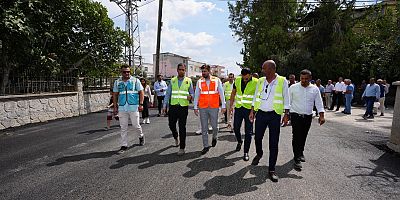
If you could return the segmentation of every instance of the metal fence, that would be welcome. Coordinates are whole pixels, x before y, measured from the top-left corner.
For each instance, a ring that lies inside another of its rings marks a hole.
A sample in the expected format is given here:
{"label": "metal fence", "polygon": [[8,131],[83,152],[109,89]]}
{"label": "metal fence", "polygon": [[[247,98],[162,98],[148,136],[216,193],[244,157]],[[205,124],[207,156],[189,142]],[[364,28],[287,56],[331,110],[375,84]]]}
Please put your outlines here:
{"label": "metal fence", "polygon": [[6,84],[5,88],[0,91],[0,95],[9,95],[30,94],[47,93],[68,92],[75,91],[76,77],[51,77],[53,78],[47,77],[9,77],[8,83]]}
{"label": "metal fence", "polygon": [[87,77],[83,79],[83,89],[84,91],[95,90],[100,90],[111,89],[109,88],[112,87],[113,82],[118,78],[106,77]]}

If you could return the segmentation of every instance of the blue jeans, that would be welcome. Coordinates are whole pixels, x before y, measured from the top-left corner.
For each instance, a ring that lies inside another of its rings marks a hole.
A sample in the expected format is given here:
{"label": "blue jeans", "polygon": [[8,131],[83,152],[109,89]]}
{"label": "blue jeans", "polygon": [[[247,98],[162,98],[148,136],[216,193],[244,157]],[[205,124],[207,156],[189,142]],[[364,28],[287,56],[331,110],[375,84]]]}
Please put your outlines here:
{"label": "blue jeans", "polygon": [[373,105],[376,99],[376,97],[374,96],[372,97],[364,97],[364,98],[366,102],[366,109],[365,116],[373,116]]}
{"label": "blue jeans", "polygon": [[234,130],[236,138],[239,143],[243,143],[241,133],[240,131],[242,122],[244,119],[245,125],[245,132],[244,149],[244,153],[248,153],[249,152],[252,136],[253,123],[250,121],[249,116],[251,110],[242,107],[240,108],[235,108],[234,117]]}
{"label": "blue jeans", "polygon": [[270,152],[269,161],[269,171],[275,171],[275,169],[278,153],[278,148],[280,132],[280,127],[281,115],[280,115],[273,111],[269,112],[266,112],[259,110],[256,115],[255,130],[255,139],[256,151],[258,156],[262,157],[263,153],[262,146],[262,142],[267,126],[269,129],[269,148]]}
{"label": "blue jeans", "polygon": [[345,99],[346,99],[345,103],[345,107],[344,112],[347,113],[351,113],[351,106],[352,96],[350,95],[346,96],[348,95],[345,95]]}

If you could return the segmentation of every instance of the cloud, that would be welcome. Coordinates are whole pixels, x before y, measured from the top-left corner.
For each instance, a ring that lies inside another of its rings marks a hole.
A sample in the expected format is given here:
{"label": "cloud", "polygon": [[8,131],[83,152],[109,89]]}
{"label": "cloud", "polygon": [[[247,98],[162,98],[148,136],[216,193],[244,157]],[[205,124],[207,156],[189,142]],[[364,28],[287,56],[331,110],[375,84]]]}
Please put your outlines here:
{"label": "cloud", "polygon": [[[209,62],[225,65],[222,63],[216,63],[221,61],[231,65],[238,61],[237,58],[233,59],[229,62],[225,59],[225,60],[217,58],[212,55],[213,45],[219,44],[221,42],[215,38],[217,37],[207,32],[187,32],[176,28],[173,26],[189,17],[197,16],[203,14],[209,14],[213,12],[226,12],[222,9],[217,7],[215,3],[211,2],[191,0],[183,0],[179,1],[175,0],[164,0],[163,11],[163,22],[161,40],[161,52],[170,52],[190,57],[198,61]],[[156,47],[156,35],[158,16],[158,0],[154,1],[155,2],[146,1],[138,3],[139,7],[140,34],[142,55],[147,63],[152,63]],[[122,11],[116,3],[108,0],[95,0],[100,2],[109,9],[109,17],[114,17],[122,13]],[[124,23],[125,17],[123,16],[113,19],[117,26],[124,28]]]}

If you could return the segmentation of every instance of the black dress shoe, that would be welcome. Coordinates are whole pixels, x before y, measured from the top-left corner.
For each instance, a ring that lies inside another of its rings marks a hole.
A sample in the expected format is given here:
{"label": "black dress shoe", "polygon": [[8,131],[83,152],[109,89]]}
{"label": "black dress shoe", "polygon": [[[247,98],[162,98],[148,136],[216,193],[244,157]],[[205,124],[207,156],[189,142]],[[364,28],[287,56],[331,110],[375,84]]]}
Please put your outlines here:
{"label": "black dress shoe", "polygon": [[298,158],[301,162],[305,162],[305,158],[303,154],[302,156],[301,156]]}
{"label": "black dress shoe", "polygon": [[215,147],[217,143],[217,139],[213,139],[212,142],[212,147]]}
{"label": "black dress shoe", "polygon": [[269,173],[269,177],[272,182],[278,182],[279,177],[278,177],[274,171],[270,171]]}
{"label": "black dress shoe", "polygon": [[209,150],[209,147],[207,147],[203,148],[203,150],[201,152],[202,155],[206,154]]}
{"label": "black dress shoe", "polygon": [[253,160],[251,164],[254,165],[258,165],[261,158],[261,156],[257,155],[256,155]]}
{"label": "black dress shoe", "polygon": [[238,142],[237,146],[236,147],[236,151],[240,151],[241,150],[242,142]]}
{"label": "black dress shoe", "polygon": [[249,157],[248,153],[245,153],[243,157],[244,162],[245,161],[249,161]]}

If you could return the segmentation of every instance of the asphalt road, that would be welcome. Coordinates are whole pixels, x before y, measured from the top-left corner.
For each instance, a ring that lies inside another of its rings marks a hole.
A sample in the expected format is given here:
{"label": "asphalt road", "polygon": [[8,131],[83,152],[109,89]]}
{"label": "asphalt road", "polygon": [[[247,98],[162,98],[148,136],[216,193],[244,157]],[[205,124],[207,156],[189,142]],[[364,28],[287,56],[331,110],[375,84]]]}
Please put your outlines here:
{"label": "asphalt road", "polygon": [[167,117],[152,117],[150,125],[142,125],[147,140],[145,146],[137,146],[138,142],[137,134],[130,134],[130,149],[122,155],[115,154],[119,147],[118,125],[114,122],[114,128],[108,131],[103,130],[107,113],[96,113],[79,117],[32,125],[0,132],[0,199],[203,199],[207,198],[214,199],[349,199],[400,199],[400,155],[389,151],[385,145],[390,134],[391,120],[392,115],[389,110],[385,117],[377,117],[373,120],[364,121],[361,117],[363,110],[354,108],[352,117],[341,113],[327,112],[327,123],[322,126],[317,125],[315,118],[307,141],[305,153],[306,161],[301,172],[293,170],[291,139],[291,126],[281,128],[280,149],[277,166],[277,173],[280,178],[278,183],[271,182],[267,177],[268,146],[267,137],[264,138],[264,155],[259,166],[251,166],[250,163],[255,154],[254,141],[251,147],[250,162],[242,161],[242,152],[235,152],[236,143],[234,135],[221,128],[217,146],[205,155],[199,155],[202,148],[201,136],[193,134],[198,128],[199,119],[190,111],[187,128],[188,132],[186,154],[180,158],[176,154],[178,148],[172,146],[174,142],[167,124]]}

